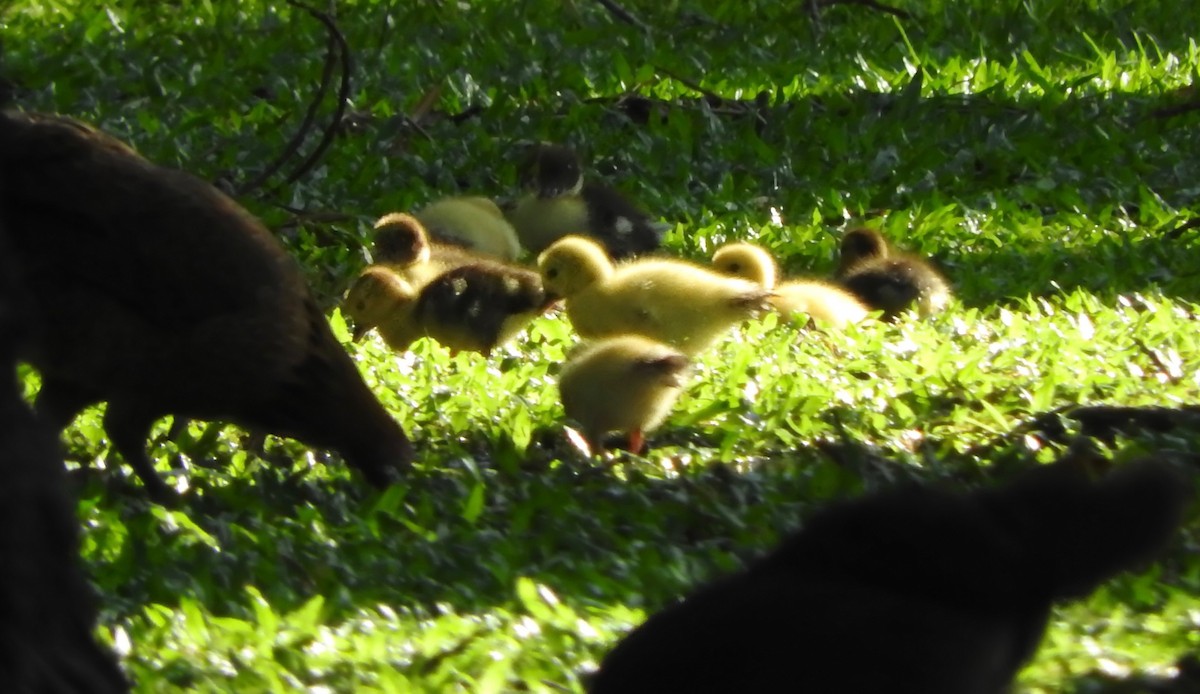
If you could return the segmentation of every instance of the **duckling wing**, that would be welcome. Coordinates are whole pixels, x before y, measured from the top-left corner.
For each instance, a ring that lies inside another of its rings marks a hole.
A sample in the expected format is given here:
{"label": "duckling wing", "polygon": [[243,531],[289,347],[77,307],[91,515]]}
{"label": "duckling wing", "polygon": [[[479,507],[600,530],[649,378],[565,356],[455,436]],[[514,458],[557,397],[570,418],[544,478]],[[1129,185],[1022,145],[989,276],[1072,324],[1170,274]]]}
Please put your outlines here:
{"label": "duckling wing", "polygon": [[596,288],[567,301],[572,320],[581,334],[605,335],[626,332],[644,335],[691,353],[704,349],[726,330],[766,309],[770,292],[753,283],[720,275],[687,263],[665,260],[645,260],[618,267],[613,275]]}
{"label": "duckling wing", "polygon": [[536,273],[500,265],[475,264],[458,267],[443,273],[422,290],[416,310],[417,315],[429,334],[455,348],[487,352],[507,336],[514,326],[514,320],[523,317],[531,318],[543,308],[546,302],[539,277]]}
{"label": "duckling wing", "polygon": [[660,248],[664,226],[651,221],[648,215],[615,189],[602,183],[589,181],[585,183],[580,193],[587,211],[589,232],[603,242],[613,259],[621,259],[655,250]]}

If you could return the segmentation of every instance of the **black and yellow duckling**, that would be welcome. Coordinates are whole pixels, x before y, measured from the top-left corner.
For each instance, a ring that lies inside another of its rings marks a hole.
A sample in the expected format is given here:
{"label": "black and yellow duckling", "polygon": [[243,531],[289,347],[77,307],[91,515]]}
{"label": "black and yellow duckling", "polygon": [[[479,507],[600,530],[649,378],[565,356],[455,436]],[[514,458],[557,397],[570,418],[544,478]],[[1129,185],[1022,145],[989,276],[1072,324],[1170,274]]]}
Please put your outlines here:
{"label": "black and yellow duckling", "polygon": [[603,452],[603,436],[611,431],[628,435],[629,450],[635,454],[641,453],[645,433],[657,428],[665,419],[681,393],[689,359],[685,354],[668,346],[637,335],[619,335],[601,339],[581,347],[565,364],[559,376],[560,395],[566,415],[580,424],[593,454]]}
{"label": "black and yellow duckling", "polygon": [[476,261],[482,257],[462,246],[437,242],[431,238],[423,223],[415,216],[405,213],[389,213],[378,220],[375,225],[372,257],[375,264],[386,266],[394,270],[418,292],[431,280],[447,270]]}
{"label": "black and yellow duckling", "polygon": [[541,253],[538,264],[546,290],[565,299],[566,311],[576,331],[585,338],[591,339],[621,334],[641,335],[667,344],[690,356],[707,348],[732,328],[771,309],[772,292],[752,282],[724,275],[685,261],[661,258],[636,260],[615,266],[596,240],[580,236],[567,236]]}
{"label": "black and yellow duckling", "polygon": [[389,267],[380,265],[371,265],[363,271],[349,290],[343,304],[343,312],[351,323],[352,339],[357,342],[370,330],[376,329],[386,344],[395,351],[405,351],[424,334],[413,315],[419,295],[410,283]]}
{"label": "black and yellow duckling", "polygon": [[841,285],[872,309],[883,311],[884,320],[892,320],[914,305],[923,317],[939,312],[949,303],[951,292],[947,281],[929,262],[912,255],[894,251],[880,232],[866,228],[856,228],[846,232],[842,239],[840,263],[836,276]]}
{"label": "black and yellow duckling", "polygon": [[847,324],[860,322],[868,316],[870,311],[853,295],[838,287],[824,282],[808,280],[793,280],[780,283],[778,279],[778,267],[776,261],[766,249],[756,244],[737,242],[723,245],[713,255],[713,267],[720,272],[752,281],[772,291],[777,295],[770,299],[778,310],[785,315],[802,313],[839,328]]}
{"label": "black and yellow duckling", "polygon": [[514,338],[536,317],[546,311],[555,300],[544,291],[540,276],[536,272],[520,267],[494,262],[477,262],[447,270],[424,286],[413,311],[414,323],[427,335],[450,349],[452,353],[470,351],[489,356],[492,350]]}
{"label": "black and yellow duckling", "polygon": [[521,248],[515,231],[497,204],[487,197],[471,196],[441,198],[418,210],[414,215],[432,238],[446,243],[463,246],[475,252],[507,261],[514,261],[521,255]]}
{"label": "black and yellow duckling", "polygon": [[403,333],[405,339],[427,335],[455,351],[477,351],[486,355],[497,346],[511,339],[537,315],[545,311],[553,301],[543,291],[539,274],[528,269],[460,247],[431,240],[423,224],[413,215],[394,213],[383,217],[376,224],[375,251],[377,262],[399,274],[416,296],[416,302],[410,302],[411,295],[396,283],[370,283],[366,312],[377,319],[388,316],[393,330]]}
{"label": "black and yellow duckling", "polygon": [[413,454],[403,430],[369,390],[309,290],[300,267],[268,229],[230,198],[195,176],[153,164],[113,138],[85,124],[58,117],[3,112],[0,123],[0,226],[39,328],[17,355],[32,364],[43,377],[36,408],[47,423],[61,430],[86,406],[107,401],[103,425],[114,449],[134,468],[149,492],[159,498],[171,497],[145,450],[152,423],[164,415],[221,420],[335,449],[374,484],[385,485]]}
{"label": "black and yellow duckling", "polygon": [[534,147],[522,173],[525,185],[532,190],[518,200],[508,214],[523,247],[535,255],[566,235],[579,234],[592,236],[602,243],[612,258],[620,259],[659,249],[664,232],[669,226],[654,221],[620,192],[603,183],[585,179],[577,154],[568,147],[544,143]]}

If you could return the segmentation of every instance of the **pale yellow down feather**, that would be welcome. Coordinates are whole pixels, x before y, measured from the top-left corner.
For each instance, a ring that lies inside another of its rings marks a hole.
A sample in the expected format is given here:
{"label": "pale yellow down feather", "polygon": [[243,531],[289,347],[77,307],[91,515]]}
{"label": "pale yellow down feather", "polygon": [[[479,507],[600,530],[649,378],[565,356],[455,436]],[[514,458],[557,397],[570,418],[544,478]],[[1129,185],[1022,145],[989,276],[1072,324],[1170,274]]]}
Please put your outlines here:
{"label": "pale yellow down feather", "polygon": [[767,250],[755,244],[739,242],[722,245],[713,255],[713,267],[720,272],[752,281],[774,291],[776,295],[770,299],[778,310],[786,315],[802,313],[839,328],[849,323],[856,323],[865,319],[870,313],[869,309],[851,294],[835,286],[824,282],[807,280],[795,280],[778,283],[778,264]]}
{"label": "pale yellow down feather", "polygon": [[610,431],[630,434],[630,449],[635,453],[640,452],[642,434],[658,427],[665,419],[681,393],[681,378],[688,365],[687,356],[670,347],[638,335],[620,335],[602,339],[584,346],[573,355],[564,366],[559,377],[560,394],[566,415],[580,424],[594,453],[602,450],[604,435]]}
{"label": "pale yellow down feather", "polygon": [[444,198],[433,202],[418,211],[414,215],[432,236],[459,242],[474,252],[514,262],[522,252],[513,225],[506,220],[501,209],[490,199],[479,196],[464,196]]}
{"label": "pale yellow down feather", "polygon": [[655,258],[631,261],[615,267],[600,245],[586,237],[571,236],[561,239],[541,254],[538,264],[546,290],[566,299],[566,311],[576,331],[586,339],[622,334],[641,335],[670,345],[689,355],[701,352],[732,328],[771,309],[768,299],[772,293],[751,282],[725,276],[694,264],[678,260]]}
{"label": "pale yellow down feather", "polygon": [[508,213],[508,218],[516,232],[522,245],[532,253],[539,253],[559,239],[567,235],[589,233],[589,217],[586,203],[577,196],[543,198],[531,193],[522,196]]}

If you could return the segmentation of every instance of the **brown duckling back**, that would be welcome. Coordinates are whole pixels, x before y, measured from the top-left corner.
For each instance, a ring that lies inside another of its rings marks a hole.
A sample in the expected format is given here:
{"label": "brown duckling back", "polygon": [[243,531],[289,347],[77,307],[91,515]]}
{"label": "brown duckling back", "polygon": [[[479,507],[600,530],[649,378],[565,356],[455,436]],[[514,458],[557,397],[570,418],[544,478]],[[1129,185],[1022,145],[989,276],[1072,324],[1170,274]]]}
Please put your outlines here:
{"label": "brown duckling back", "polygon": [[525,268],[501,263],[480,261],[446,271],[424,287],[416,306],[416,322],[423,327],[425,333],[455,351],[476,351],[488,356],[492,349],[514,337],[534,318],[544,312],[552,302],[543,288],[539,274]]}
{"label": "brown duckling back", "polygon": [[884,319],[891,320],[914,305],[923,316],[943,310],[952,295],[944,277],[926,261],[913,255],[894,251],[880,233],[872,229],[860,228],[847,231],[841,243],[841,257],[837,274],[840,284],[870,308],[884,312]]}
{"label": "brown duckling back", "polygon": [[57,117],[5,113],[0,118],[0,218],[43,332],[21,355],[43,373],[37,408],[63,428],[86,405],[107,400],[105,427],[115,447],[134,467],[153,493],[165,492],[144,451],[145,440],[152,422],[165,414],[225,420],[334,448],[374,483],[385,483],[392,468],[409,462],[412,449],[402,430],[371,394],[311,296],[298,265],[259,221],[210,185],[186,173],[154,165],[114,139],[83,124]]}
{"label": "brown duckling back", "polygon": [[656,250],[661,246],[662,237],[668,226],[657,222],[619,191],[604,183],[586,179],[577,153],[569,147],[548,143],[541,143],[533,147],[519,167],[522,183],[530,192],[517,201],[508,214],[523,247],[533,253],[539,253],[562,237],[573,234],[586,234],[601,243],[612,258],[622,259]]}

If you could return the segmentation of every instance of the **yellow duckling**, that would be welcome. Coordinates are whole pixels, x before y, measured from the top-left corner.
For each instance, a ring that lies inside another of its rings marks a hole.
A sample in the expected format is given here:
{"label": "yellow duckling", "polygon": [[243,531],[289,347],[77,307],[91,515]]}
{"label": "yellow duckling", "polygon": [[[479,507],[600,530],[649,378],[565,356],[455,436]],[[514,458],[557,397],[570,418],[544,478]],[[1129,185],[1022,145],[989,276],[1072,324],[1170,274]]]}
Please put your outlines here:
{"label": "yellow duckling", "polygon": [[496,347],[512,339],[553,303],[553,298],[546,295],[539,274],[524,268],[496,263],[481,262],[450,269],[424,286],[415,307],[414,318],[425,334],[451,349],[452,353],[460,351],[473,351],[488,355]]}
{"label": "yellow duckling", "polygon": [[629,451],[638,454],[643,449],[644,433],[659,427],[681,394],[683,376],[690,362],[686,355],[665,345],[637,335],[617,335],[584,346],[564,365],[559,378],[560,395],[566,415],[580,424],[593,453],[603,452],[603,436],[609,432],[628,433]]}
{"label": "yellow duckling", "polygon": [[538,264],[546,291],[565,298],[567,313],[576,331],[586,339],[621,334],[638,334],[670,345],[689,355],[696,354],[712,344],[731,328],[770,309],[771,292],[749,281],[729,277],[687,262],[661,258],[633,261],[615,267],[600,245],[587,237],[567,236],[541,253]]}
{"label": "yellow duckling", "polygon": [[505,218],[499,206],[488,198],[475,196],[442,198],[429,204],[415,213],[415,217],[433,238],[465,247],[475,252],[509,261],[515,261],[522,251],[514,228]]}
{"label": "yellow duckling", "polygon": [[868,316],[869,310],[854,296],[835,286],[820,281],[794,280],[778,284],[778,265],[767,250],[755,244],[740,242],[726,244],[717,249],[713,257],[713,267],[720,272],[752,281],[774,291],[778,295],[770,299],[778,310],[786,315],[802,313],[839,328],[849,323],[859,322]]}
{"label": "yellow duckling", "polygon": [[413,342],[424,334],[413,315],[419,297],[411,284],[387,267],[373,264],[365,269],[349,290],[343,304],[343,311],[352,324],[352,339],[358,342],[370,329],[377,329],[387,345],[397,351],[407,350]]}
{"label": "yellow duckling", "polygon": [[875,310],[883,310],[885,320],[893,320],[901,313],[915,304],[923,317],[943,310],[952,296],[946,279],[925,260],[909,254],[894,252],[880,232],[866,228],[856,228],[846,232],[841,243],[841,256],[837,276],[842,286],[855,295],[865,304]]}

